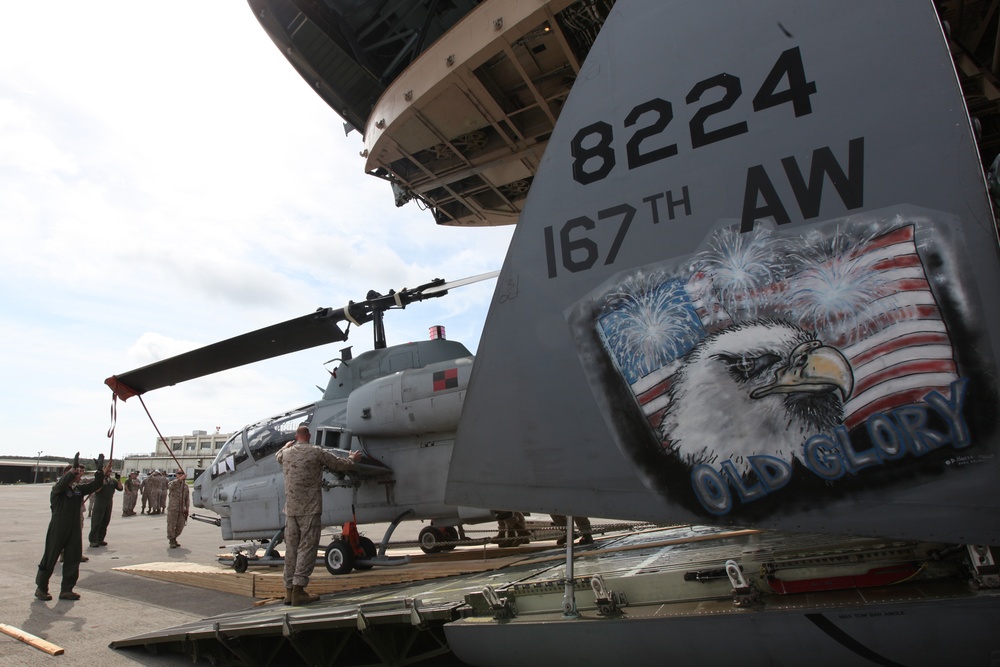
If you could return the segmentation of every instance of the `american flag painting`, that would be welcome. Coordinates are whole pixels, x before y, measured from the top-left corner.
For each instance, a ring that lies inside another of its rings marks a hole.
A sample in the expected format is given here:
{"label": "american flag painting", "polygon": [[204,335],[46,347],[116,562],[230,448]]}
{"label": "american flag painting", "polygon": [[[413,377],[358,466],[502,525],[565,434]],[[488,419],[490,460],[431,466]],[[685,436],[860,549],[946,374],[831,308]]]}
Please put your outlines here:
{"label": "american flag painting", "polygon": [[614,307],[598,319],[598,333],[608,351],[614,358],[619,371],[630,385],[644,413],[654,429],[658,426],[668,400],[667,393],[679,359],[703,339],[711,326],[729,322],[730,318],[709,295],[711,281],[703,272],[697,272],[688,279],[659,279],[656,275],[637,278],[627,282],[608,300]]}
{"label": "american flag painting", "polygon": [[918,402],[932,390],[948,397],[951,383],[959,378],[951,341],[915,242],[914,224],[897,224],[876,234],[838,229],[793,240],[776,238],[766,231],[741,236],[733,229],[720,230],[706,249],[681,271],[644,272],[629,276],[607,295],[596,323],[600,340],[655,433],[669,405],[671,383],[685,355],[707,336],[741,321],[764,318],[786,321],[815,334],[819,340],[842,351],[853,371],[854,387],[843,407],[845,425],[852,429],[876,413]]}
{"label": "american flag painting", "polygon": [[873,414],[898,406],[916,402],[933,390],[949,396],[951,383],[959,378],[950,338],[914,243],[913,226],[909,225],[875,239],[852,255],[851,260],[863,262],[885,282],[883,292],[869,308],[873,313],[870,329],[839,341],[854,371],[856,389],[845,405],[845,423],[849,428],[861,423]]}

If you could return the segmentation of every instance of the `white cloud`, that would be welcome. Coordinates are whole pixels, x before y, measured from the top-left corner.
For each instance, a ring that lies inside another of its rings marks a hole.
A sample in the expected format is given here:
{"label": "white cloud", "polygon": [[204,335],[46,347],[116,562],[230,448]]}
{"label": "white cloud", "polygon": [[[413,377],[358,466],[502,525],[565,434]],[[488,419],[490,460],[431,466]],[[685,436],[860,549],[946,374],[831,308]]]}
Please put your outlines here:
{"label": "white cloud", "polygon": [[[108,449],[111,395],[103,379],[169,355],[365,296],[367,291],[411,287],[438,277],[450,280],[499,268],[513,229],[442,229],[413,204],[396,209],[387,183],[364,174],[359,134],[344,136],[341,119],[309,88],[270,41],[245,3],[178,0],[168,8],[126,0],[87,5],[60,0],[47,3],[18,3],[6,8],[0,32],[0,259],[0,360],[6,381],[0,391],[0,422],[9,443],[2,454],[95,454]],[[337,355],[338,345],[293,354],[152,392],[143,399],[165,436],[221,426],[224,432],[316,398],[327,377],[323,362]],[[431,324],[445,324],[451,337],[476,348],[493,283],[465,288],[386,316],[389,343],[423,338]],[[136,398],[118,406],[116,453],[150,451],[157,436]],[[356,352],[371,348],[371,327],[351,331]]]}

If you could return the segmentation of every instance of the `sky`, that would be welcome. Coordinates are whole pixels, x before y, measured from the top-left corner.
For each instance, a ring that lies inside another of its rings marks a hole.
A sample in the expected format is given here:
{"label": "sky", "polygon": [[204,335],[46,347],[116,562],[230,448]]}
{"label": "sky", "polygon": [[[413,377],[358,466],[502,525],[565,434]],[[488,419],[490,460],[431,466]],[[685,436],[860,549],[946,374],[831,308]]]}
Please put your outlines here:
{"label": "sky", "polygon": [[[176,0],[167,6],[130,0],[85,3],[57,0],[10,4],[0,25],[0,314],[0,425],[3,456],[95,456],[109,453],[112,397],[104,379],[185,351],[315,311],[364,299],[370,288],[383,293],[440,278],[455,280],[500,268],[514,227],[464,229],[435,226],[430,213],[411,203],[396,209],[388,183],[365,174],[360,133],[345,135],[342,119],[303,81],[263,31],[244,1]],[[323,364],[350,343],[356,355],[372,347],[371,325],[351,329],[351,340],[279,357],[147,393],[142,400],[163,436],[230,430],[317,399],[329,376]],[[491,280],[385,315],[388,344],[424,339],[430,325],[445,325],[448,337],[476,350],[495,282]],[[152,452],[157,432],[138,398],[117,405],[114,456]]]}

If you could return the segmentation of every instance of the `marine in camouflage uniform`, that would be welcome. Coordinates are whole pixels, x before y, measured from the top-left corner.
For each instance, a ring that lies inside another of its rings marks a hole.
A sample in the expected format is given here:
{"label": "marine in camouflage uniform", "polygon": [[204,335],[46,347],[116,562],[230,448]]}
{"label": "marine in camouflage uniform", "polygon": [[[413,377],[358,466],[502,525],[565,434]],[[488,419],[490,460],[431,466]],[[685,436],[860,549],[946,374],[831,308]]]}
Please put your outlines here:
{"label": "marine in camouflage uniform", "polygon": [[150,484],[151,474],[148,475],[140,482],[139,487],[141,502],[141,510],[140,514],[145,514],[147,510],[147,506],[149,503],[149,496],[151,492],[151,482]]}
{"label": "marine in camouflage uniform", "polygon": [[[579,530],[580,538],[575,544],[582,545],[593,544],[592,527],[589,518],[584,516],[574,516],[575,527]],[[554,524],[559,527],[566,527],[568,518],[564,515],[552,514],[551,518]],[[557,539],[557,545],[561,546],[565,544],[566,540],[565,533]]]}
{"label": "marine in camouflage uniform", "polygon": [[94,494],[94,507],[91,522],[91,528],[89,536],[90,547],[107,546],[105,539],[113,511],[113,499],[116,491],[121,491],[123,487],[119,479],[111,475],[112,467],[109,462],[104,471],[104,483]]}
{"label": "marine in camouflage uniform", "polygon": [[169,480],[165,471],[160,471],[156,483],[158,503],[156,509],[158,514],[164,513],[167,500],[167,487],[170,480]]}
{"label": "marine in camouflage uniform", "polygon": [[137,479],[138,471],[132,471],[124,482],[123,505],[123,510],[122,517],[135,516],[134,508],[138,498],[138,493],[140,488],[140,484]]}
{"label": "marine in camouflage uniform", "polygon": [[73,590],[79,576],[79,566],[82,555],[82,530],[81,523],[84,497],[100,488],[104,484],[103,465],[103,454],[98,458],[98,468],[93,481],[87,484],[78,484],[83,469],[79,465],[79,454],[77,454],[74,465],[66,469],[58,481],[53,485],[50,497],[51,519],[47,530],[43,555],[37,569],[35,597],[44,600],[51,600],[48,590],[49,582],[61,552],[64,552],[60,598],[74,600],[80,598]]}
{"label": "marine in camouflage uniform", "polygon": [[190,504],[190,492],[186,480],[186,475],[183,470],[178,470],[175,479],[169,482],[167,489],[168,500],[167,505],[167,534],[170,548],[177,548],[181,546],[176,539],[181,533],[187,521]]}
{"label": "marine in camouflage uniform", "polygon": [[148,502],[148,514],[159,514],[161,510],[161,481],[166,479],[159,470],[154,470],[144,483],[148,492],[147,498]]}
{"label": "marine in camouflage uniform", "polygon": [[316,562],[316,555],[321,531],[322,495],[322,470],[327,468],[335,472],[350,469],[361,453],[353,450],[348,459],[341,458],[322,448],[309,443],[310,435],[308,427],[300,426],[296,432],[296,440],[288,443],[276,453],[275,458],[282,465],[286,498],[284,509],[286,520],[284,532],[284,541],[286,545],[284,565],[284,582],[286,590],[285,604],[300,605],[314,602],[320,598],[305,591]]}
{"label": "marine in camouflage uniform", "polygon": [[496,540],[500,547],[512,547],[530,543],[530,531],[527,530],[526,523],[523,513],[515,511],[497,511],[498,527],[498,533]]}

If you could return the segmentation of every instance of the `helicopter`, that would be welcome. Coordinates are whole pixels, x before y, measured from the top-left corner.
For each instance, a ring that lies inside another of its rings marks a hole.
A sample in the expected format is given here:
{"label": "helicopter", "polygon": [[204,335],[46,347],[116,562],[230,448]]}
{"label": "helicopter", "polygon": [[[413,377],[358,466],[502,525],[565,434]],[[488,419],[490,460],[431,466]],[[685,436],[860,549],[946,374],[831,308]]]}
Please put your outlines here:
{"label": "helicopter", "polygon": [[[181,354],[105,380],[120,400],[214,372],[322,344],[347,341],[351,325],[373,324],[374,348],[353,358],[350,346],[340,351],[326,389],[321,399],[250,424],[234,433],[224,444],[207,470],[194,481],[192,505],[213,511],[217,518],[194,514],[191,518],[219,526],[224,540],[248,540],[233,548],[232,565],[239,572],[251,565],[277,565],[283,562],[276,549],[283,537],[284,478],[274,454],[292,438],[298,425],[308,425],[314,443],[343,458],[353,449],[363,456],[349,472],[324,472],[323,526],[346,525],[341,536],[327,547],[324,561],[332,575],[379,566],[409,563],[409,557],[387,557],[385,552],[394,529],[404,520],[431,520],[418,534],[419,547],[427,554],[452,549],[465,538],[463,524],[496,520],[496,511],[446,504],[443,496],[455,435],[474,358],[465,345],[444,339],[443,327],[431,327],[433,339],[388,346],[385,338],[384,313],[418,301],[444,296],[450,289],[497,276],[495,271],[448,283],[441,279],[382,295],[372,289],[365,300],[339,308],[321,308],[313,313]],[[356,533],[357,522],[390,524],[377,548],[370,538]],[[259,559],[255,540],[267,543]]]}

